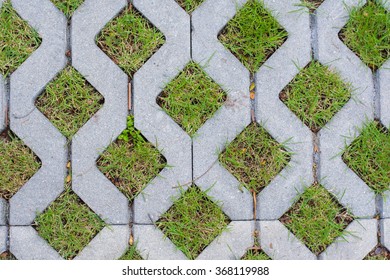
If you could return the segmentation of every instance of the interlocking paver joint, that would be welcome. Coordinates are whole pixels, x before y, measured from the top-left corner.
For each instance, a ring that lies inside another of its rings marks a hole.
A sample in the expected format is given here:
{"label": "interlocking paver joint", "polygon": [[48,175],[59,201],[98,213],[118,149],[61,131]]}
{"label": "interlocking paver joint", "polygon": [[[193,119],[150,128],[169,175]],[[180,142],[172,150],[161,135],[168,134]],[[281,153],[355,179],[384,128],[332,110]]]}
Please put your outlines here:
{"label": "interlocking paver joint", "polygon": [[329,259],[390,259],[389,137],[390,121],[390,1],[382,0],[80,0],[0,0],[0,260],[17,259],[120,259],[124,260],[159,259],[241,259],[245,260],[286,259],[324,260]]}

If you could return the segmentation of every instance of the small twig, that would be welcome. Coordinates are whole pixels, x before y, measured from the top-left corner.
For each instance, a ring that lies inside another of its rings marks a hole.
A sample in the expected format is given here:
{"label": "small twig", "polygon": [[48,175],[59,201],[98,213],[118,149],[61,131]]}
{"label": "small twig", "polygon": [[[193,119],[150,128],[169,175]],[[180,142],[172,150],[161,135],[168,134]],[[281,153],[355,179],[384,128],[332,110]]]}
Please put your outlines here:
{"label": "small twig", "polygon": [[198,180],[207,174],[218,161],[218,158],[205,172],[198,177],[193,179],[193,180],[184,184],[178,186],[172,187],[175,188],[179,188],[190,185],[194,184],[194,182]]}
{"label": "small twig", "polygon": [[253,212],[254,220],[256,220],[257,216],[257,204],[256,193],[253,189],[252,191],[253,199],[253,206],[254,204]]}
{"label": "small twig", "polygon": [[251,120],[254,124],[256,122],[254,109],[251,109]]}

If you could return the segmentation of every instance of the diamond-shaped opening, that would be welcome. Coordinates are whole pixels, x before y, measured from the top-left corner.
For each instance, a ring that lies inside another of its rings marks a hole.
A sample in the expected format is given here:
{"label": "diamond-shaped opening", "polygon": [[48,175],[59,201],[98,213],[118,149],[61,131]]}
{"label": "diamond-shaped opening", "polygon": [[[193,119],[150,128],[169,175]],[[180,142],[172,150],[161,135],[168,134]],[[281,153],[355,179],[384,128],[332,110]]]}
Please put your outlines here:
{"label": "diamond-shaped opening", "polygon": [[271,258],[264,252],[260,246],[260,243],[257,237],[257,232],[255,232],[255,239],[254,246],[248,249],[246,253],[241,259],[242,260],[271,260]]}
{"label": "diamond-shaped opening", "polygon": [[205,0],[176,0],[177,3],[188,13],[192,13],[196,8],[202,4]]}
{"label": "diamond-shaped opening", "polygon": [[349,20],[343,29],[339,33],[340,38],[355,54],[359,56],[362,61],[373,70],[378,69],[390,56],[390,14],[379,2],[381,1],[368,0],[366,5],[361,8],[358,7],[351,9]]}
{"label": "diamond-shaped opening", "polygon": [[93,212],[71,189],[70,184],[66,184],[65,190],[43,213],[39,214],[35,220],[35,227],[39,235],[43,238],[65,259],[73,259],[84,247],[88,245],[91,240],[104,228],[105,224],[98,215]]}
{"label": "diamond-shaped opening", "polygon": [[105,26],[97,38],[97,45],[131,78],[141,67],[165,42],[165,36],[135,9],[133,5],[129,5],[123,12]]}
{"label": "diamond-shaped opening", "polygon": [[312,13],[326,0],[302,0],[301,6],[308,8],[311,13]]}
{"label": "diamond-shaped opening", "polygon": [[390,260],[390,252],[383,246],[379,244],[363,259],[366,260]]}
{"label": "diamond-shaped opening", "polygon": [[286,143],[281,144],[274,140],[270,134],[261,126],[256,123],[252,123],[232,142],[226,148],[219,156],[219,161],[231,174],[235,176],[240,183],[250,191],[258,193],[270,183],[282,169],[286,167],[291,157],[291,153],[287,151]]}
{"label": "diamond-shaped opening", "polygon": [[97,165],[100,171],[131,201],[142,191],[151,180],[157,176],[166,166],[166,160],[160,153],[158,149],[146,140],[139,131],[134,128],[134,119],[130,115],[127,122],[127,127],[118,138],[118,139],[109,146],[101,155],[97,161]]}
{"label": "diamond-shaped opening", "polygon": [[17,260],[16,258],[11,252],[7,251],[0,254],[0,261],[7,260]]}
{"label": "diamond-shaped opening", "polygon": [[179,75],[166,86],[161,94],[157,98],[157,104],[169,115],[192,137],[196,134],[197,130],[219,109],[226,100],[227,96],[220,86],[211,79],[198,64],[191,61]]}
{"label": "diamond-shaped opening", "polygon": [[325,250],[337,237],[349,234],[344,230],[353,220],[352,216],[337,201],[322,185],[313,185],[305,190],[305,191],[294,204],[290,210],[282,216],[279,220],[299,239],[315,254],[319,254]]}
{"label": "diamond-shaped opening", "polygon": [[230,222],[229,218],[225,215],[218,205],[210,199],[206,193],[202,191],[196,186],[191,186],[186,192],[182,192],[181,197],[176,200],[171,208],[164,214],[161,217],[157,223],[157,227],[163,232],[165,236],[171,240],[175,246],[179,249],[190,259],[194,259],[218,236],[225,230]]}
{"label": "diamond-shaped opening", "polygon": [[62,11],[67,18],[70,18],[77,9],[84,1],[85,0],[51,0],[56,7],[61,11]]}
{"label": "diamond-shaped opening", "polygon": [[223,45],[236,56],[251,73],[255,73],[266,60],[287,40],[288,34],[283,28],[265,7],[262,1],[254,0],[249,0],[228,23],[218,36],[218,38]]}
{"label": "diamond-shaped opening", "polygon": [[31,149],[26,146],[21,140],[10,131],[4,131],[0,136],[0,197],[9,200],[26,182],[32,178],[35,173],[41,168],[41,162]]}
{"label": "diamond-shaped opening", "polygon": [[73,67],[68,66],[52,81],[47,85],[45,90],[36,100],[35,105],[52,123],[56,127],[61,131],[61,133],[69,139],[103,106],[104,100],[103,96],[89,84],[87,80],[78,72]]}
{"label": "diamond-shaped opening", "polygon": [[390,135],[387,129],[377,121],[369,122],[360,130],[360,134],[345,150],[342,157],[347,166],[353,170],[366,184],[378,194],[382,194],[390,189]]}
{"label": "diamond-shaped opening", "polygon": [[133,244],[132,246],[129,246],[128,250],[118,259],[120,260],[143,260],[143,259],[138,252],[135,246]]}
{"label": "diamond-shaped opening", "polygon": [[9,0],[5,1],[0,9],[0,74],[7,76],[13,72],[37,49],[41,43],[41,39],[36,31],[29,26],[27,22],[20,17],[12,7],[11,2]]}
{"label": "diamond-shaped opening", "polygon": [[332,71],[327,67],[322,65],[318,62],[312,61],[307,67],[303,68],[297,76],[286,87],[280,94],[280,100],[308,126],[313,132],[317,132],[328,123],[335,114],[348,102],[351,97],[351,86],[343,81],[338,74]]}

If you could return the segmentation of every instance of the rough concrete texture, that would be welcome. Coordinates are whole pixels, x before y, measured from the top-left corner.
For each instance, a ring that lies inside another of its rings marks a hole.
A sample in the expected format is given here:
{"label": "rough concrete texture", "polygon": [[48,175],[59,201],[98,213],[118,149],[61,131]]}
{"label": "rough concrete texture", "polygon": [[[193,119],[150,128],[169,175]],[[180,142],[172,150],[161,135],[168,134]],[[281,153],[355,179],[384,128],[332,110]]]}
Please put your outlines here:
{"label": "rough concrete texture", "polygon": [[44,240],[40,237],[35,229],[31,226],[12,226],[10,229],[10,251],[17,259],[22,260],[59,260],[63,258]]}
{"label": "rough concrete texture", "polygon": [[0,226],[6,225],[6,214],[7,204],[6,200],[5,200],[1,198],[0,199]]}
{"label": "rough concrete texture", "polygon": [[384,219],[380,220],[381,240],[381,244],[383,244],[389,251],[390,249],[390,219]]}
{"label": "rough concrete texture", "polygon": [[273,259],[278,260],[289,260],[293,259],[298,260],[314,260],[318,258],[300,241],[280,222],[277,220],[274,221],[262,221],[258,222],[260,231],[260,245],[264,252]]}
{"label": "rough concrete texture", "polygon": [[[206,0],[190,16],[173,0],[132,0],[133,6],[165,35],[166,42],[135,74],[132,83],[133,112],[136,127],[146,139],[158,148],[167,161],[167,167],[147,185],[131,206],[127,198],[96,168],[96,160],[126,127],[128,113],[128,77],[96,44],[95,39],[103,27],[113,19],[130,3],[126,0],[85,0],[68,22],[65,17],[50,0],[11,0],[12,4],[19,15],[38,31],[43,40],[41,45],[10,77],[10,92],[6,89],[4,77],[0,77],[0,132],[6,128],[6,110],[8,94],[10,99],[9,115],[10,129],[41,159],[42,167],[9,201],[9,219],[7,202],[0,198],[0,253],[9,249],[18,259],[62,259],[60,255],[41,238],[32,226],[37,213],[43,212],[63,191],[69,153],[72,161],[72,189],[107,225],[79,254],[75,259],[118,259],[127,251],[131,231],[138,251],[144,259],[186,259],[186,257],[154,224],[172,205],[181,188],[185,190],[193,184],[204,190],[210,189],[208,194],[230,218],[229,230],[222,233],[199,255],[198,259],[240,259],[253,244],[255,228],[258,232],[261,247],[272,259],[362,259],[377,243],[377,220],[373,219],[378,208],[383,218],[390,218],[390,199],[376,205],[374,192],[353,172],[343,163],[340,152],[358,136],[358,129],[367,121],[373,120],[375,114],[388,129],[390,124],[389,102],[390,82],[389,60],[374,74],[339,40],[338,33],[348,20],[348,12],[351,7],[364,5],[367,1],[353,0],[325,0],[314,15],[310,16],[308,10],[297,6],[300,0],[264,0],[264,5],[289,34],[288,39],[260,68],[255,75],[256,97],[251,103],[249,92],[251,74],[217,39],[218,34],[248,0]],[[327,65],[354,88],[355,99],[348,102],[319,133],[319,178],[313,176],[313,133],[279,99],[279,94],[311,60],[312,54],[322,65]],[[292,152],[291,161],[257,197],[255,210],[252,194],[246,189],[242,189],[237,179],[218,163],[218,156],[251,122],[251,110],[254,104],[254,118],[278,142],[287,142],[288,150]],[[358,218],[346,228],[346,241],[337,238],[318,258],[278,220],[291,206],[295,197],[316,179]],[[197,132],[197,137],[192,138],[157,105],[156,99],[167,83],[174,79],[190,61],[196,62],[227,93],[228,99],[221,107]],[[104,97],[104,106],[75,134],[70,146],[64,137],[34,105],[36,99],[68,62]],[[389,219],[381,219],[381,244],[390,249]],[[69,60],[64,55],[69,48],[72,54]],[[382,0],[382,4],[389,10],[390,3]]]}
{"label": "rough concrete texture", "polygon": [[114,225],[110,225],[112,226],[107,226],[101,231],[96,236],[78,255],[74,260],[111,260],[120,258],[126,251],[129,242],[130,234],[130,227],[127,225],[120,226]]}
{"label": "rough concrete texture", "polygon": [[150,1],[134,0],[133,4],[145,17],[165,35],[166,42],[141,68],[134,76],[133,82],[135,127],[153,144],[157,144],[160,151],[167,161],[167,166],[160,175],[150,182],[141,195],[134,200],[134,222],[144,224],[151,224],[159,219],[161,215],[169,209],[173,202],[171,198],[180,195],[180,187],[184,190],[191,186],[192,179],[191,156],[191,138],[156,104],[156,99],[166,84],[177,76],[190,60],[190,17],[178,5],[175,1],[170,0]]}
{"label": "rough concrete texture", "polygon": [[8,231],[8,227],[4,226],[0,226],[0,254],[6,251],[7,249],[6,245],[7,247]]}
{"label": "rough concrete texture", "polygon": [[317,10],[319,62],[328,66],[339,74],[343,80],[351,84],[354,96],[333,118],[320,132],[321,154],[321,184],[338,198],[341,204],[351,210],[356,217],[373,217],[375,213],[375,194],[353,171],[348,168],[341,158],[343,149],[352,142],[354,138],[358,136],[358,130],[366,122],[373,119],[374,115],[373,101],[374,97],[374,89],[372,71],[339,39],[338,34],[342,27],[347,23],[349,10],[353,7],[363,5],[365,1],[355,0],[344,1],[328,0]]}
{"label": "rough concrete texture", "polygon": [[[279,22],[288,32],[289,36],[287,40],[260,68],[255,77],[257,94],[256,105],[256,119],[278,143],[286,142],[288,149],[293,153],[289,164],[258,196],[257,206],[258,218],[262,220],[278,219],[289,209],[294,199],[306,186],[310,186],[313,182],[312,169],[312,158],[313,152],[311,131],[279,100],[279,94],[299,72],[301,68],[305,67],[311,60],[310,23],[309,14],[305,12],[295,12],[300,1],[264,1],[265,5]],[[279,198],[275,204],[275,197]]]}
{"label": "rough concrete texture", "polygon": [[378,242],[377,235],[378,221],[375,219],[357,219],[352,222],[346,229],[342,237],[338,237],[324,252],[320,254],[319,259],[326,260],[361,260],[376,246]]}
{"label": "rough concrete texture", "polygon": [[10,129],[40,158],[43,167],[10,199],[10,225],[30,225],[38,212],[42,212],[63,191],[64,185],[66,158],[67,153],[65,137],[40,113],[34,105],[35,99],[42,91],[46,85],[66,64],[65,52],[66,48],[66,19],[54,6],[50,1],[33,0],[28,2],[19,0],[14,0],[12,4],[14,8],[22,18],[26,20],[32,27],[38,31],[42,39],[42,45],[10,76]]}

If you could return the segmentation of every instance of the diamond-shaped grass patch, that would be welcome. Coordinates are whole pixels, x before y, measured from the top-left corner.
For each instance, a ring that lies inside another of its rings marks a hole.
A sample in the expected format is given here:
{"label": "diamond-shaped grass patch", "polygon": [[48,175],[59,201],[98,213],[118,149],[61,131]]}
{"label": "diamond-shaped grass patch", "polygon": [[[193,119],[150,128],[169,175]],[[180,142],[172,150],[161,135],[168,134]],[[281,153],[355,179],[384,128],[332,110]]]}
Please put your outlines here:
{"label": "diamond-shaped grass patch", "polygon": [[275,141],[264,128],[256,123],[252,123],[232,142],[226,148],[219,156],[220,163],[233,175],[237,178],[239,182],[249,190],[258,193],[271,182],[274,178],[289,162],[291,154],[286,150],[286,146]]}
{"label": "diamond-shaped grass patch", "polygon": [[182,193],[181,197],[175,201],[173,205],[160,219],[157,223],[158,227],[189,259],[194,259],[218,236],[225,230],[229,223],[229,219],[218,206],[217,204],[211,201],[207,194],[203,192],[196,186],[191,186],[186,192]]}
{"label": "diamond-shaped grass patch", "polygon": [[380,245],[378,245],[363,259],[366,260],[390,260],[390,252],[384,247]]}
{"label": "diamond-shaped grass patch", "polygon": [[28,25],[28,23],[21,18],[12,7],[11,2],[7,0],[3,4],[0,10],[0,74],[7,76],[13,72],[37,49],[41,43],[41,40],[38,33]]}
{"label": "diamond-shaped grass patch", "polygon": [[131,246],[130,246],[123,256],[120,256],[122,257],[118,259],[120,260],[143,260],[143,259],[137,251],[135,246],[133,245]]}
{"label": "diamond-shaped grass patch", "polygon": [[339,33],[340,38],[351,50],[357,54],[364,63],[374,70],[378,69],[390,56],[390,13],[376,1],[372,0],[368,0],[366,5],[361,8],[353,8],[350,12],[350,18],[345,27]]}
{"label": "diamond-shaped grass patch", "polygon": [[41,166],[40,160],[37,157],[23,142],[10,132],[4,131],[0,137],[0,197],[8,200],[38,171]]}
{"label": "diamond-shaped grass patch", "polygon": [[168,114],[188,133],[191,137],[195,135],[197,130],[213,115],[226,100],[226,94],[204,71],[200,66],[192,62],[185,67],[185,68],[174,80],[169,83],[158,97],[157,102],[164,110]]}
{"label": "diamond-shaped grass patch", "polygon": [[65,136],[69,139],[101,108],[104,101],[104,97],[92,87],[81,74],[76,71],[73,67],[68,66],[51,82],[47,85],[43,94],[38,97],[35,103],[37,107],[62,133]]}
{"label": "diamond-shaped grass patch", "polygon": [[103,228],[106,224],[85,204],[79,198],[71,189],[70,185],[66,185],[65,190],[44,212],[35,219],[36,229],[41,237],[45,239],[64,259],[73,259]]}
{"label": "diamond-shaped grass patch", "polygon": [[315,254],[319,254],[325,250],[337,237],[347,234],[344,230],[353,219],[350,215],[325,188],[320,185],[313,185],[305,190],[305,191],[294,204],[292,207],[280,220],[283,224]]}
{"label": "diamond-shaped grass patch", "polygon": [[313,132],[317,132],[330,121],[333,116],[346,104],[351,97],[351,87],[342,80],[339,75],[317,62],[313,62],[303,69],[300,72],[280,94],[280,98],[288,108],[298,116]]}
{"label": "diamond-shaped grass patch", "polygon": [[123,71],[131,78],[140,67],[165,43],[165,36],[145,18],[130,4],[121,14],[106,25],[97,38],[97,44]]}
{"label": "diamond-shaped grass patch", "polygon": [[205,0],[176,0],[177,3],[188,13],[192,13],[196,8],[202,4]]}
{"label": "diamond-shaped grass patch", "polygon": [[134,119],[130,115],[127,122],[127,127],[119,137],[117,141],[112,143],[97,161],[97,165],[100,171],[131,201],[140,193],[153,178],[155,178],[166,165],[166,161],[157,149],[143,137],[139,131],[134,128]]}
{"label": "diamond-shaped grass patch", "polygon": [[255,73],[266,60],[286,41],[288,34],[283,28],[263,5],[259,0],[249,0],[228,23],[226,27],[222,31],[218,38],[224,46],[236,56],[251,73]]}
{"label": "diamond-shaped grass patch", "polygon": [[378,122],[374,121],[367,124],[360,130],[360,135],[346,148],[342,157],[346,164],[350,168],[370,187],[378,194],[382,194],[386,191],[390,189],[390,136],[389,131]]}
{"label": "diamond-shaped grass patch", "polygon": [[59,10],[63,12],[66,17],[70,18],[74,12],[84,1],[85,0],[51,0]]}

